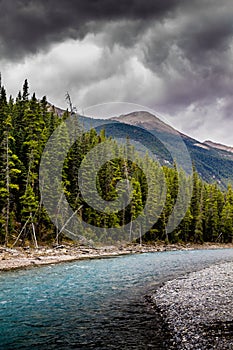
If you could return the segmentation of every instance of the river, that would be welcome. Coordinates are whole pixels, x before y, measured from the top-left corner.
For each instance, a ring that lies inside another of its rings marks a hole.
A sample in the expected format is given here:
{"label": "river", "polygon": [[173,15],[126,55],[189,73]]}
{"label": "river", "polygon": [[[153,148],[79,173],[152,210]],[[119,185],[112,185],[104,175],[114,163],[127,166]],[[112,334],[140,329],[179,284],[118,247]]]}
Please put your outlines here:
{"label": "river", "polygon": [[185,273],[197,270],[215,263],[226,261],[233,261],[233,249],[213,250],[179,251],[150,253],[113,258],[79,261],[23,270],[4,272],[0,273],[0,349],[8,350],[21,349],[40,349],[44,350],[57,349],[65,350],[74,349],[128,349],[163,349],[162,321],[156,311],[147,301],[146,295],[151,293],[166,280],[175,278]]}

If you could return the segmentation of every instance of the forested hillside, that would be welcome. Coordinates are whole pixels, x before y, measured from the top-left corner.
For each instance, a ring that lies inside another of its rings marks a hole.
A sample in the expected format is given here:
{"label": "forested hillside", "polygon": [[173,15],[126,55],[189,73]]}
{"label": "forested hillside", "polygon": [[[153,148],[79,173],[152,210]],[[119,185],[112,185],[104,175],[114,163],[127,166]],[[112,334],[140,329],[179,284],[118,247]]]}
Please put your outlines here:
{"label": "forested hillside", "polygon": [[[58,233],[44,209],[39,190],[39,168],[41,156],[47,141],[57,126],[70,115],[67,111],[60,117],[53,108],[48,109],[48,104],[45,96],[39,101],[34,94],[30,97],[27,79],[15,100],[7,96],[5,88],[1,85],[0,98],[0,145],[1,149],[0,168],[0,243],[7,245],[31,243],[36,245],[40,242],[49,243],[63,239],[63,235]],[[172,168],[162,167],[155,161],[145,155],[151,178],[155,178],[155,186],[152,191],[155,200],[160,192],[159,183],[156,179],[164,172],[167,186],[166,202],[159,219],[154,225],[151,230],[144,235],[143,240],[149,242],[160,240],[168,242],[233,242],[233,192],[230,185],[223,193],[216,184],[208,184],[200,179],[195,171],[193,178],[187,178],[182,171],[179,176],[185,181],[192,181],[193,191],[192,198],[188,211],[177,229],[171,233],[166,232],[165,227],[176,200],[178,189],[178,171],[175,164]],[[116,152],[119,156],[104,165],[100,170],[97,185],[98,191],[105,200],[112,201],[117,197],[116,186],[120,178],[127,178],[133,186],[133,196],[129,205],[118,213],[109,214],[96,211],[86,204],[80,192],[77,176],[77,170],[85,156],[92,148],[106,140],[105,132],[92,129],[83,133],[70,150],[64,163],[63,176],[63,183],[67,199],[71,206],[84,221],[94,226],[103,227],[119,227],[135,219],[141,211],[146,202],[148,189],[143,172],[137,164],[140,163],[139,156],[128,140],[127,146],[116,146]],[[93,241],[97,239],[94,229],[84,235]],[[129,152],[135,161],[127,161],[126,157]],[[160,204],[155,201],[155,207]],[[110,244],[112,239],[108,238]]]}

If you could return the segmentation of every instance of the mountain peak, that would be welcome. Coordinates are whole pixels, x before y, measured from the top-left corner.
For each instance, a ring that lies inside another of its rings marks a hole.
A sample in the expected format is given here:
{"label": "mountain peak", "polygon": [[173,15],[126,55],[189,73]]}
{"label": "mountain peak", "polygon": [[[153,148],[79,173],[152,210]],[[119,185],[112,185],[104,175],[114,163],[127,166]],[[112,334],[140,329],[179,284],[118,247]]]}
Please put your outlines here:
{"label": "mountain peak", "polygon": [[124,123],[144,128],[148,130],[155,130],[162,132],[172,133],[173,134],[177,132],[170,126],[162,121],[157,117],[149,112],[145,111],[137,111],[123,115],[118,116],[120,117],[113,117],[110,119],[115,120]]}

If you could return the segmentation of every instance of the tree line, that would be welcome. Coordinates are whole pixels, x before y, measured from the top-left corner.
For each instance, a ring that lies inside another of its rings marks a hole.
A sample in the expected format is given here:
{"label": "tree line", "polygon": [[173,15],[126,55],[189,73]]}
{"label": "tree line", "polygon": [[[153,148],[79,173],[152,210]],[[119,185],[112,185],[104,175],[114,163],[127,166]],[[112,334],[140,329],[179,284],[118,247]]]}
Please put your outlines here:
{"label": "tree line", "polygon": [[[89,151],[108,140],[103,129],[99,134],[93,129],[82,132],[77,140],[70,149],[64,162],[62,183],[67,200],[72,208],[82,220],[91,225],[104,228],[115,227],[120,227],[135,220],[142,211],[149,195],[151,204],[145,213],[145,223],[154,211],[159,213],[158,220],[150,225],[151,229],[140,238],[145,242],[163,241],[172,243],[183,242],[226,242],[233,242],[233,191],[231,185],[224,191],[220,190],[217,184],[208,184],[200,178],[194,167],[193,176],[188,176],[174,165],[170,167],[161,166],[146,153],[143,157],[143,162],[147,164],[147,171],[153,186],[148,187],[143,168],[140,164],[142,156],[138,154],[128,139],[123,145],[115,143],[114,150],[115,157],[101,166],[98,173],[97,188],[99,196],[110,203],[115,200],[121,190],[123,197],[127,189],[120,189],[117,193],[116,187],[120,179],[126,179],[131,185],[132,192],[131,201],[121,211],[111,212],[107,206],[104,213],[93,208],[83,199],[78,180],[78,170]],[[21,90],[15,99],[8,97],[4,86],[0,86],[0,243],[10,246],[32,243],[36,246],[40,243],[58,242],[64,239],[63,235],[51,221],[43,205],[39,187],[39,169],[42,153],[49,138],[57,127],[63,123],[70,115],[67,109],[62,116],[58,115],[55,108],[48,104],[45,95],[41,100],[37,99],[35,93],[29,95],[29,87],[26,79]],[[179,184],[178,179],[192,185],[192,194],[189,207],[179,225],[173,232],[167,232],[166,226],[177,199]],[[98,238],[94,229],[88,229],[80,234],[95,242]],[[163,176],[165,178],[166,196],[164,206],[160,199]],[[108,242],[117,241],[118,237],[110,237],[106,235],[100,239]],[[61,142],[65,142],[69,136],[69,132],[61,134]],[[61,218],[63,214],[58,202],[57,207],[57,214]],[[133,227],[129,237],[121,237],[127,241],[134,237]],[[90,174],[93,169],[87,165],[85,171]]]}

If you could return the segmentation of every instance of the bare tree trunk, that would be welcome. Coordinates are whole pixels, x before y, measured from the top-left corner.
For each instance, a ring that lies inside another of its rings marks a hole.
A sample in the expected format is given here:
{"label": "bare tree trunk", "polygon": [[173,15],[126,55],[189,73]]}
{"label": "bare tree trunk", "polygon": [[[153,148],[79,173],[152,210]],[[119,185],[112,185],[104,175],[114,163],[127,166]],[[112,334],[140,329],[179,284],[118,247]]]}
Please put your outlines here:
{"label": "bare tree trunk", "polygon": [[32,213],[30,213],[31,222],[33,235],[34,245],[35,243],[35,248],[38,249],[38,245],[36,235],[35,228],[35,224],[34,226],[33,220]]}
{"label": "bare tree trunk", "polygon": [[30,153],[30,158],[28,171],[27,175],[26,186],[25,192],[26,192],[29,184],[30,176],[31,166],[32,156]]}
{"label": "bare tree trunk", "polygon": [[167,228],[165,226],[165,232],[166,242],[169,243],[168,233],[167,232]]}
{"label": "bare tree trunk", "polygon": [[58,216],[60,213],[60,205],[63,197],[63,193],[62,193],[59,199],[57,207],[56,217],[55,219],[56,223],[55,227],[56,225],[56,235],[55,242],[58,246],[59,242],[59,236],[60,232],[59,234],[58,223]]}
{"label": "bare tree trunk", "polygon": [[142,246],[142,232],[141,223],[140,225],[140,237],[139,235],[140,242],[140,246]]}
{"label": "bare tree trunk", "polygon": [[8,244],[9,234],[9,224],[10,206],[10,183],[9,164],[9,143],[8,134],[7,132],[6,145],[6,183],[7,197],[6,210],[6,214],[5,233],[5,246],[9,245]]}
{"label": "bare tree trunk", "polygon": [[218,236],[216,240],[214,241],[217,242],[218,242],[223,234],[222,231]]}
{"label": "bare tree trunk", "polygon": [[132,240],[132,228],[133,222],[132,224],[132,219],[131,219],[130,223],[130,227],[129,238],[130,243]]}
{"label": "bare tree trunk", "polygon": [[73,216],[77,214],[77,213],[83,206],[82,204],[78,209],[73,212],[73,213],[65,223],[57,234],[57,242],[59,237],[59,236],[68,224],[73,217]]}
{"label": "bare tree trunk", "polygon": [[27,224],[30,219],[30,216],[25,223],[18,236],[15,241],[11,247],[12,248],[15,246],[19,239]]}
{"label": "bare tree trunk", "polygon": [[[130,194],[129,178],[129,176],[127,162],[125,159],[124,166],[124,172],[127,182],[127,192],[129,196]],[[130,225],[129,240],[131,243],[132,239],[132,218],[131,216]],[[125,221],[125,207],[124,208],[124,213],[123,211],[124,215],[124,219]],[[123,223],[124,226],[124,221]]]}

